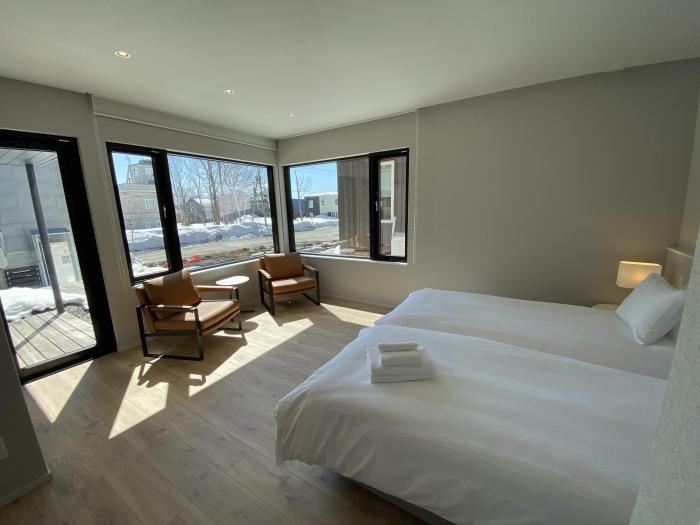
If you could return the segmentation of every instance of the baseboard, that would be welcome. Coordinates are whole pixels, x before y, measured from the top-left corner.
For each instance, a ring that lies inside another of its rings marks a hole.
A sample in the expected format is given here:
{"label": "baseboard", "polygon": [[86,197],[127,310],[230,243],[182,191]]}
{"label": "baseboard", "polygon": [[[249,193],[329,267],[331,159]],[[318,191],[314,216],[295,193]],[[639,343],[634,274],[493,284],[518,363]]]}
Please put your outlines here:
{"label": "baseboard", "polygon": [[373,306],[391,309],[395,308],[398,304],[389,304],[371,301],[361,298],[334,294],[322,294],[321,301],[322,303],[324,298],[331,299],[338,299],[352,302],[357,303],[362,305]]}
{"label": "baseboard", "polygon": [[0,498],[0,507],[2,507],[30,492],[40,486],[46,483],[52,479],[52,474],[49,469],[45,474],[33,481],[20,488],[15,490],[8,494]]}

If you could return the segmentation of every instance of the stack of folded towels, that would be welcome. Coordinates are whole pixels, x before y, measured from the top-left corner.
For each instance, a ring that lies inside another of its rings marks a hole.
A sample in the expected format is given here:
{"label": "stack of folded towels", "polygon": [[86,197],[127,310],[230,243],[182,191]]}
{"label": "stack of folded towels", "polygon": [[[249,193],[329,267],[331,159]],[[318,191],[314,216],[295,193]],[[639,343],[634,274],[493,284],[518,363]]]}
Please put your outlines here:
{"label": "stack of folded towels", "polygon": [[370,364],[371,378],[371,383],[410,381],[434,378],[434,368],[430,356],[420,343],[412,342],[401,342],[399,343],[380,343],[376,346],[368,348],[368,360]]}

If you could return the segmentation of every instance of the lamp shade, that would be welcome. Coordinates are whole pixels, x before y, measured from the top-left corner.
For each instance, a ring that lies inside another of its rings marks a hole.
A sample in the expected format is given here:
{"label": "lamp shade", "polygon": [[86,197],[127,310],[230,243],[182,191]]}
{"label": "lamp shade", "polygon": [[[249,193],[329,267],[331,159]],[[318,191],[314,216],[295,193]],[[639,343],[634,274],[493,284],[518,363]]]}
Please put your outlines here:
{"label": "lamp shade", "polygon": [[654,263],[635,262],[625,261],[620,261],[618,268],[618,271],[616,283],[618,287],[625,288],[634,288],[640,284],[649,274],[660,274],[662,269],[661,265]]}

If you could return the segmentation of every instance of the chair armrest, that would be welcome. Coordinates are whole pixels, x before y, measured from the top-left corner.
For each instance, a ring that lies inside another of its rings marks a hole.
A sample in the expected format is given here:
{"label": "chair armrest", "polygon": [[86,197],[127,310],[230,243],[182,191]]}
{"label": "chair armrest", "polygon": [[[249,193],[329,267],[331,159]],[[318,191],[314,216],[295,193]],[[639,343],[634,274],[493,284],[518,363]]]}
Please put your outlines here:
{"label": "chair armrest", "polygon": [[195,287],[197,291],[208,292],[215,292],[220,291],[222,292],[235,290],[237,287],[233,286],[211,285],[196,285]]}
{"label": "chair armrest", "polygon": [[259,275],[261,276],[268,281],[272,281],[272,277],[271,276],[267,271],[262,269],[258,269]]}
{"label": "chair armrest", "polygon": [[238,297],[237,286],[207,285],[195,285],[195,289],[199,292],[229,292],[229,300],[234,300],[234,294]]}
{"label": "chair armrest", "polygon": [[303,264],[303,267],[304,271],[307,271],[318,274],[319,272],[319,270],[307,264]]}
{"label": "chair armrest", "polygon": [[139,307],[145,310],[166,312],[167,311],[196,311],[198,307],[189,305],[143,305]]}

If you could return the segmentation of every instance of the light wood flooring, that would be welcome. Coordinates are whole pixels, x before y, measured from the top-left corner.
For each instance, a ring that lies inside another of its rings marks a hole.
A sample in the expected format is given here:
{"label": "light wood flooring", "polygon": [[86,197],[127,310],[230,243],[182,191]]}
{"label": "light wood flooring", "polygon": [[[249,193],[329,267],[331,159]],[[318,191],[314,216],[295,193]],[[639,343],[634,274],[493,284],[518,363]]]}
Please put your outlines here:
{"label": "light wood flooring", "polygon": [[77,317],[69,312],[58,313],[54,310],[31,315],[8,323],[12,340],[20,366],[24,368],[86,348],[95,346],[94,332],[91,323]]}
{"label": "light wood flooring", "polygon": [[[54,476],[52,481],[0,510],[0,524],[40,523],[197,524],[363,524],[386,523],[414,524],[420,521],[382,499],[327,470],[295,462],[279,467],[275,465],[273,408],[278,400],[355,338],[359,330],[385,313],[381,309],[337,301],[317,307],[305,299],[278,305],[277,317],[260,310],[244,316],[244,336],[231,330],[205,338],[205,361],[145,360],[138,350],[111,354],[26,385],[26,398],[44,454]],[[191,339],[161,338],[160,348],[191,349]]]}

